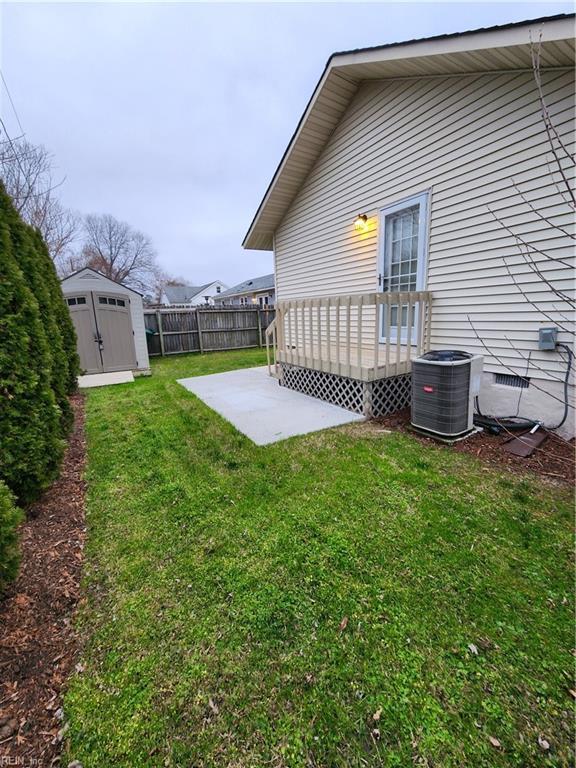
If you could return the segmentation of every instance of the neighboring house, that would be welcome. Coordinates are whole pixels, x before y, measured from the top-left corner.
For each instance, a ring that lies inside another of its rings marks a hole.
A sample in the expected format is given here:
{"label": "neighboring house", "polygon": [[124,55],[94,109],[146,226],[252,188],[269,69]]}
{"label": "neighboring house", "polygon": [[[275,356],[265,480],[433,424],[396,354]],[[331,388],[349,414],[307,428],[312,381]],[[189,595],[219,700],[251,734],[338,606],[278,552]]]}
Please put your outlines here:
{"label": "neighboring house", "polygon": [[[574,16],[562,16],[335,54],[329,60],[245,238],[244,248],[274,251],[276,283],[276,349],[282,383],[375,416],[409,403],[411,359],[428,349],[461,349],[484,355],[484,371],[479,401],[483,411],[500,416],[517,414],[556,425],[563,415],[567,355],[558,349],[539,350],[539,328],[556,325],[561,343],[572,344],[573,314],[570,299],[574,286],[573,212],[563,175],[573,178],[574,165],[564,147],[572,146],[574,126]],[[530,57],[541,34],[541,86],[553,125],[550,147]],[[571,408],[563,430],[572,434],[574,413]],[[555,283],[552,287],[542,280],[541,269]]]}
{"label": "neighboring house", "polygon": [[161,296],[161,304],[175,306],[195,306],[214,303],[214,298],[227,289],[227,285],[218,280],[207,284],[199,286],[194,286],[183,284],[169,284],[164,287]]}
{"label": "neighboring house", "polygon": [[275,302],[275,289],[274,274],[269,274],[247,280],[221,293],[215,299],[216,305],[239,306],[259,305],[261,307],[273,306]]}
{"label": "neighboring house", "polygon": [[142,298],[140,293],[117,282],[90,268],[84,268],[61,280],[62,291],[69,308],[76,332],[81,371],[88,374],[131,370],[136,374],[150,373]]}

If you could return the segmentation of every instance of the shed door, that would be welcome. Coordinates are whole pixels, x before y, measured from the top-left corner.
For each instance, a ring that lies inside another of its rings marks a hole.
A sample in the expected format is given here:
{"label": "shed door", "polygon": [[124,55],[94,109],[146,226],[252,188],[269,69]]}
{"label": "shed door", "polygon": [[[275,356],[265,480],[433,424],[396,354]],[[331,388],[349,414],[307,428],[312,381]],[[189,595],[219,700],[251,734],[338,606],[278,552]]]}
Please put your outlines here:
{"label": "shed door", "polygon": [[98,335],[92,301],[92,295],[90,291],[85,293],[66,297],[77,338],[77,349],[80,360],[81,371],[87,373],[99,373],[103,371],[102,360],[99,348]]}
{"label": "shed door", "polygon": [[77,347],[82,371],[88,374],[136,369],[136,359],[129,300],[128,296],[95,292],[87,292],[67,296],[67,301],[71,314],[77,337]]}
{"label": "shed door", "polygon": [[93,292],[93,299],[97,329],[99,334],[102,364],[104,372],[136,369],[136,359],[129,298],[125,295]]}

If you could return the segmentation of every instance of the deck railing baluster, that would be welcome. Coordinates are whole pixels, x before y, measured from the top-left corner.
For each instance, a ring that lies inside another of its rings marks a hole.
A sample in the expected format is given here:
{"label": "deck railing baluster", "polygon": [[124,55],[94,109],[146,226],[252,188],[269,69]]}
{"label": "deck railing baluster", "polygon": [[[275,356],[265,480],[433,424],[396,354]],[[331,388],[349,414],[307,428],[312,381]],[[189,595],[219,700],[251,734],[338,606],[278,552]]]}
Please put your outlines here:
{"label": "deck railing baluster", "polygon": [[351,371],[351,301],[351,297],[347,295],[346,300],[345,318],[346,316],[346,339],[345,362],[345,371],[347,376],[350,377]]}
{"label": "deck railing baluster", "polygon": [[[275,329],[269,339],[274,342],[279,361],[354,378],[375,378],[399,375],[410,371],[412,358],[430,349],[431,333],[431,300],[429,291],[352,294],[314,298],[294,299],[278,302]],[[374,327],[369,330],[363,326],[372,323]]]}
{"label": "deck railing baluster", "polygon": [[359,375],[361,375],[362,361],[362,347],[363,325],[363,303],[364,297],[362,294],[359,299],[357,314],[358,314],[357,342],[358,349],[357,350],[357,363],[359,371]]}

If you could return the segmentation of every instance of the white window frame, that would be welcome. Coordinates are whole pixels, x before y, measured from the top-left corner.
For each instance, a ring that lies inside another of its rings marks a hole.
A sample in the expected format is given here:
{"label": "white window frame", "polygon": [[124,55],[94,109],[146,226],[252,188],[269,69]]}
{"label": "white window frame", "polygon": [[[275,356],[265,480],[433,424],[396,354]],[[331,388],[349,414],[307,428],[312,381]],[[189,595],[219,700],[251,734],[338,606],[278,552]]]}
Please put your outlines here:
{"label": "white window frame", "polygon": [[[391,215],[415,206],[419,206],[418,243],[416,286],[417,291],[425,290],[427,272],[428,252],[429,208],[429,192],[425,191],[382,208],[379,212],[378,280],[377,290],[384,293],[385,265],[385,254],[387,234],[386,229],[386,219]],[[388,333],[383,332],[384,306],[381,306],[378,320],[380,332],[380,343],[385,342],[387,338],[393,343],[397,342],[398,326],[391,327]],[[401,328],[401,342],[405,343],[407,339],[407,329]],[[414,312],[414,327],[418,329],[418,306]],[[415,345],[417,341],[413,334],[411,344]],[[398,313],[401,318],[401,308]]]}

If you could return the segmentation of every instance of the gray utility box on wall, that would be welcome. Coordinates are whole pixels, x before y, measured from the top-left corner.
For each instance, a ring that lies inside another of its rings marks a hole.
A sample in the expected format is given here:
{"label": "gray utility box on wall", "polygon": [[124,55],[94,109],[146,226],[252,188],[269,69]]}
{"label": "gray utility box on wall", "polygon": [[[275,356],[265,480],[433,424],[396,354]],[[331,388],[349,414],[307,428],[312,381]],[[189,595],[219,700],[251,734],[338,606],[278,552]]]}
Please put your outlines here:
{"label": "gray utility box on wall", "polygon": [[430,351],[412,362],[412,426],[448,438],[454,438],[464,435],[473,429],[474,397],[479,394],[484,357],[463,351],[451,350]]}

